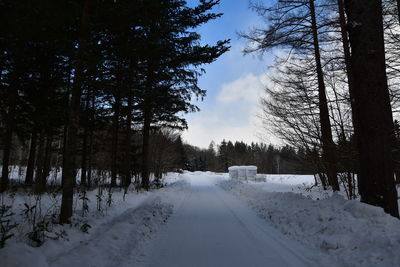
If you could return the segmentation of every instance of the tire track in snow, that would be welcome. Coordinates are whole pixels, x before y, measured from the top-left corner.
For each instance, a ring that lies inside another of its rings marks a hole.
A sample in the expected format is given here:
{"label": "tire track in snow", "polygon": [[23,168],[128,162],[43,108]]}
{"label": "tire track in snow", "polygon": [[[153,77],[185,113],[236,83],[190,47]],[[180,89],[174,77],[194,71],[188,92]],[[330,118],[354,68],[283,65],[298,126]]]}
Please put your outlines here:
{"label": "tire track in snow", "polygon": [[216,177],[204,173],[200,175],[194,172],[191,176],[192,182],[192,187],[190,195],[183,203],[180,209],[174,214],[149,246],[146,254],[141,261],[141,266],[161,266],[165,267],[186,266],[196,267],[205,266],[231,267],[238,266],[277,266],[281,267],[288,266],[298,267],[305,266],[319,266],[308,259],[310,254],[315,253],[287,238],[270,227],[247,206],[239,200],[228,194],[214,184]]}

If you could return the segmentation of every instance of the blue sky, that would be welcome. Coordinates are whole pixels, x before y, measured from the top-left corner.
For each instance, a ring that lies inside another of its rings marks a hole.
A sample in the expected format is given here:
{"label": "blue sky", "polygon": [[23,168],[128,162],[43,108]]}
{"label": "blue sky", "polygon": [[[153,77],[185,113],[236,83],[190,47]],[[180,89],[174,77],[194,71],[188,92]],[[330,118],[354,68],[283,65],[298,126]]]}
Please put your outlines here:
{"label": "blue sky", "polygon": [[[238,38],[237,32],[247,31],[252,27],[262,25],[262,21],[255,12],[249,9],[249,0],[221,0],[221,4],[213,9],[215,13],[225,13],[221,18],[211,21],[198,29],[204,43],[212,44],[219,40],[226,39],[231,39],[231,49],[212,64],[205,66],[206,72],[198,81],[201,88],[207,90],[207,95],[203,102],[197,102],[201,112],[186,115],[189,129],[183,133],[183,139],[190,144],[206,148],[212,140],[218,143],[223,139],[235,141],[256,142],[262,141],[267,142],[269,138],[260,127],[260,122],[257,116],[259,112],[259,100],[262,95],[265,84],[265,75],[267,71],[267,67],[272,61],[272,57],[269,53],[261,58],[257,55],[249,55],[243,56],[242,51],[246,44],[246,40]],[[196,0],[188,0],[189,5],[199,2]],[[264,138],[261,141],[260,136]]]}

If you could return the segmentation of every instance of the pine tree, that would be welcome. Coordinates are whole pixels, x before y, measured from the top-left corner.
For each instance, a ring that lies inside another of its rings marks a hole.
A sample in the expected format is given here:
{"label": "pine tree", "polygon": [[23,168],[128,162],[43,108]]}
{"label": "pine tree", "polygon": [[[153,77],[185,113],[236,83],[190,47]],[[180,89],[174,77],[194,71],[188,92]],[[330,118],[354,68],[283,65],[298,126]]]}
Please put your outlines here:
{"label": "pine tree", "polygon": [[149,141],[151,128],[156,125],[182,129],[187,127],[185,119],[178,116],[182,112],[193,112],[199,109],[190,102],[193,96],[201,98],[205,95],[205,91],[199,88],[197,83],[200,72],[197,67],[212,62],[228,50],[227,41],[219,41],[215,46],[199,45],[200,36],[191,30],[202,24],[218,17],[222,14],[206,13],[220,2],[215,0],[203,1],[195,8],[188,8],[183,1],[170,0],[165,2],[149,1],[142,9],[144,18],[142,27],[147,30],[145,43],[148,50],[143,51],[143,64],[145,79],[144,87],[138,104],[142,114],[143,127],[142,158],[142,185],[145,189],[149,189]]}
{"label": "pine tree", "polygon": [[74,81],[71,92],[71,99],[69,105],[68,113],[67,134],[65,148],[63,157],[64,161],[62,175],[62,201],[60,215],[60,223],[69,223],[73,212],[72,209],[74,187],[76,183],[76,160],[77,138],[79,123],[79,115],[82,91],[83,79],[85,64],[86,60],[85,55],[90,34],[89,24],[92,0],[85,0],[83,4],[78,43],[78,57],[76,63],[76,67],[74,75]]}

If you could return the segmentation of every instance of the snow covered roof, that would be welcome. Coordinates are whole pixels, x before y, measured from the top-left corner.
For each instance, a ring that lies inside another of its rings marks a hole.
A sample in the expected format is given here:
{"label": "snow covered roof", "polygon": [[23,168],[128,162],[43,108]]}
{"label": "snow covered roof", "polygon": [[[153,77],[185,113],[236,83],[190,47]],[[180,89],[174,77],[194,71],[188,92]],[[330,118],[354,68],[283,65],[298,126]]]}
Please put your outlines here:
{"label": "snow covered roof", "polygon": [[240,167],[238,166],[230,166],[228,169],[229,171],[236,170]]}
{"label": "snow covered roof", "polygon": [[257,170],[257,166],[256,166],[250,165],[252,166],[232,166],[228,168],[229,171],[236,170]]}

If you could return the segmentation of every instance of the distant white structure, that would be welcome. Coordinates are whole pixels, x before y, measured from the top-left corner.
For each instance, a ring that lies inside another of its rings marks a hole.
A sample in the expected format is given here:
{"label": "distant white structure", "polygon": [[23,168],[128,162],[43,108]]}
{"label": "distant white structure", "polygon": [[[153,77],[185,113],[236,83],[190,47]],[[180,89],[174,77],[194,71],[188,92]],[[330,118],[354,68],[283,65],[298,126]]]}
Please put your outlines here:
{"label": "distant white structure", "polygon": [[238,178],[241,180],[245,180],[247,178],[246,175],[246,166],[238,166]]}
{"label": "distant white structure", "polygon": [[232,166],[228,168],[229,173],[229,177],[232,179],[238,179],[238,166]]}
{"label": "distant white structure", "polygon": [[257,172],[257,167],[255,166],[246,166],[246,178],[249,180],[256,180]]}
{"label": "distant white structure", "polygon": [[251,180],[255,181],[257,177],[257,167],[255,166],[232,166],[228,168],[229,173],[229,177],[232,179],[247,180]]}

